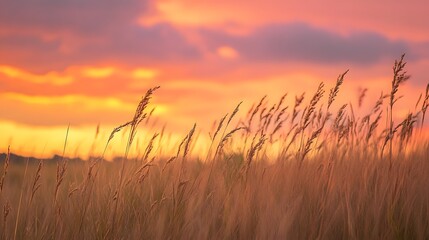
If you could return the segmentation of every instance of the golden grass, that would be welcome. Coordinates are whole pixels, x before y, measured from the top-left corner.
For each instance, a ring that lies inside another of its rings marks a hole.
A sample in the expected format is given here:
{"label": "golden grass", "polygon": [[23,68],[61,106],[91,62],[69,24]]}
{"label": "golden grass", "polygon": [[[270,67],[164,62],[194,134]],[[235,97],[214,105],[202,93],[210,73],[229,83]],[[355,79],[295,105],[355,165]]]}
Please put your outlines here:
{"label": "golden grass", "polygon": [[[340,104],[335,114],[330,113],[347,73],[340,74],[335,85],[329,92],[327,103],[323,108],[324,83],[320,84],[308,105],[304,105],[304,94],[296,96],[291,110],[285,105],[287,93],[271,106],[266,95],[249,110],[246,117],[238,120],[237,126],[231,127],[239,113],[241,103],[229,114],[224,115],[213,128],[206,157],[202,160],[193,158],[191,153],[198,136],[195,123],[180,143],[174,156],[155,155],[154,146],[162,144],[164,129],[150,136],[142,156],[137,158],[128,157],[140,123],[146,118],[146,124],[151,114],[146,112],[149,101],[156,88],[150,89],[142,99],[132,120],[112,130],[102,156],[79,162],[62,159],[55,164],[50,161],[16,163],[6,154],[0,186],[0,203],[3,208],[3,216],[0,221],[3,239],[429,239],[429,142],[416,127],[420,121],[422,127],[429,100],[429,84],[418,112],[410,113],[396,125],[392,115],[394,104],[400,99],[395,96],[401,83],[408,78],[404,70],[404,56],[394,64],[394,77],[389,95],[382,94],[369,113],[361,117],[354,115],[352,103]],[[115,134],[125,128],[130,129],[124,155],[120,161],[109,162],[102,160]],[[358,98],[359,106],[366,93],[364,89]],[[383,118],[388,121],[384,128],[379,126]],[[389,143],[389,155],[382,152]],[[387,97],[389,101],[387,107],[383,102]],[[386,107],[388,112],[381,111]]]}

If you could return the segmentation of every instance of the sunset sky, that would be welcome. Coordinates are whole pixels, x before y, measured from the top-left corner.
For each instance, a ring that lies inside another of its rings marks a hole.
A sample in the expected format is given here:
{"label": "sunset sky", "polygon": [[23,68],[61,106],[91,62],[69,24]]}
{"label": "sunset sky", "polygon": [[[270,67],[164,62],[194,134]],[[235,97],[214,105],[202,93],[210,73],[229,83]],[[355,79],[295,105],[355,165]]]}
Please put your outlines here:
{"label": "sunset sky", "polygon": [[62,149],[67,125],[70,124],[70,154],[77,154],[83,145],[91,146],[98,123],[105,132],[99,141],[104,142],[112,128],[130,119],[142,95],[151,87],[162,86],[154,95],[152,107],[157,106],[154,114],[160,127],[166,124],[168,132],[182,136],[196,123],[202,135],[207,135],[213,122],[232,110],[242,100],[244,111],[266,94],[272,103],[285,93],[289,92],[288,101],[292,102],[295,95],[306,91],[310,97],[321,80],[330,88],[340,73],[350,68],[337,102],[357,104],[359,89],[369,88],[362,112],[370,108],[382,91],[388,93],[392,74],[392,66],[395,59],[406,53],[407,71],[413,76],[400,91],[404,96],[398,104],[398,119],[414,109],[415,102],[429,80],[429,1],[413,0],[405,2],[381,0],[369,1],[310,0],[306,1],[192,0],[131,0],[127,1],[109,0],[40,0],[34,1],[14,0],[1,2],[0,8],[0,152],[4,152],[8,145],[17,153],[45,156]]}

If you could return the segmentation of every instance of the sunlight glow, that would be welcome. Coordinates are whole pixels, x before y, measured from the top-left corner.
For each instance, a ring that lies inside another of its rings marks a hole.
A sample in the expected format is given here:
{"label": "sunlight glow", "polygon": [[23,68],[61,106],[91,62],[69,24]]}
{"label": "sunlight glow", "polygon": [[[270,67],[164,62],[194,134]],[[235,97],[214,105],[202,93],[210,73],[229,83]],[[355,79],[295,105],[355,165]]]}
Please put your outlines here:
{"label": "sunlight glow", "polygon": [[152,69],[142,68],[138,68],[132,71],[132,75],[134,78],[141,79],[151,79],[156,77],[157,75],[158,77],[158,71]]}
{"label": "sunlight glow", "polygon": [[83,69],[83,71],[82,72],[85,77],[94,78],[105,78],[110,76],[114,74],[115,70],[115,68],[111,67],[95,68],[90,67]]}
{"label": "sunlight glow", "polygon": [[125,102],[119,99],[111,97],[105,98],[99,98],[80,95],[75,95],[53,96],[33,96],[9,92],[11,93],[6,93],[0,94],[0,99],[4,98],[5,99],[13,100],[21,102],[28,104],[49,105],[74,105],[91,110],[100,109],[100,108],[113,110],[118,109],[131,112],[135,110],[135,104]]}
{"label": "sunlight glow", "polygon": [[33,74],[17,68],[5,65],[0,65],[0,74],[2,74],[8,77],[19,80],[38,84],[42,84],[46,83],[54,85],[67,85],[73,82],[74,78],[71,76],[63,75],[53,71],[41,75]]}
{"label": "sunlight glow", "polygon": [[238,57],[239,55],[237,51],[233,48],[227,46],[223,46],[217,49],[217,53],[220,57],[228,59],[234,59]]}

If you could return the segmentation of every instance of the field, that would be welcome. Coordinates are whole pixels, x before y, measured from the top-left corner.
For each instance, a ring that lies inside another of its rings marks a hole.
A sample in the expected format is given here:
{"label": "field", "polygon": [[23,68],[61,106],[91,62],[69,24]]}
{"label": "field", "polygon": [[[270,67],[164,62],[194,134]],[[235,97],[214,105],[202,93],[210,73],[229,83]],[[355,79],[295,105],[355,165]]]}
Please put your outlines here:
{"label": "field", "polygon": [[176,147],[177,151],[169,156],[158,156],[154,150],[162,141],[163,135],[161,129],[148,140],[142,155],[138,157],[129,154],[139,129],[150,114],[145,110],[157,88],[150,89],[139,103],[133,119],[113,130],[106,144],[106,150],[119,131],[125,131],[128,137],[124,156],[114,161],[105,161],[104,154],[82,161],[70,159],[64,156],[51,160],[26,159],[19,161],[10,152],[0,156],[3,167],[0,177],[0,202],[2,209],[0,224],[1,239],[429,239],[429,142],[424,129],[425,116],[429,101],[429,86],[423,90],[417,106],[410,106],[416,112],[411,112],[400,121],[394,121],[395,104],[402,99],[396,92],[409,77],[405,71],[405,63],[402,57],[393,65],[392,87],[384,92],[366,115],[355,116],[351,103],[337,103],[335,99],[348,72],[339,75],[335,85],[328,89],[322,82],[314,92],[296,96],[292,105],[286,107],[286,95],[274,104],[269,104],[266,98],[262,98],[240,119],[240,105],[222,118],[214,125],[205,159],[195,158],[192,152],[196,143],[195,125]]}

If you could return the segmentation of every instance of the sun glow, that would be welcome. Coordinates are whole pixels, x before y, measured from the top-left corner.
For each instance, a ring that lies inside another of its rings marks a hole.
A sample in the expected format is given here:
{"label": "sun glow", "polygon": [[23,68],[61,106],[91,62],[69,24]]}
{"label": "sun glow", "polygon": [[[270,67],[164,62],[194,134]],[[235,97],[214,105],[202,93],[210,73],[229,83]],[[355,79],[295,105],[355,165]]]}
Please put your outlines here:
{"label": "sun glow", "polygon": [[159,72],[156,70],[145,68],[138,68],[133,70],[131,75],[135,78],[140,79],[152,79],[158,76]]}
{"label": "sun glow", "polygon": [[82,70],[82,74],[86,77],[93,78],[105,78],[113,75],[115,71],[115,68],[111,67],[98,68],[88,67],[89,68],[85,68]]}
{"label": "sun glow", "polygon": [[227,46],[223,46],[217,49],[217,54],[223,58],[230,59],[234,59],[238,57],[239,55],[237,51],[233,48]]}
{"label": "sun glow", "polygon": [[18,68],[13,67],[5,65],[1,65],[0,68],[0,74],[2,74],[10,78],[22,81],[25,81],[37,84],[42,84],[46,83],[54,85],[67,85],[73,82],[74,80],[73,76],[64,75],[54,71],[49,72],[45,74],[39,75],[30,73],[25,71]]}
{"label": "sun glow", "polygon": [[18,101],[24,103],[28,104],[43,105],[74,105],[89,110],[93,110],[102,108],[115,110],[116,109],[120,109],[124,111],[133,111],[135,108],[134,104],[125,102],[119,99],[111,97],[105,98],[99,98],[80,95],[48,96],[32,96],[16,93],[4,93],[0,94],[0,98]]}

